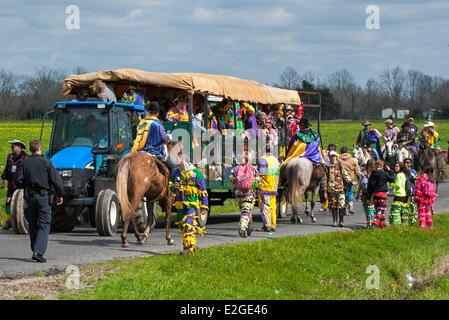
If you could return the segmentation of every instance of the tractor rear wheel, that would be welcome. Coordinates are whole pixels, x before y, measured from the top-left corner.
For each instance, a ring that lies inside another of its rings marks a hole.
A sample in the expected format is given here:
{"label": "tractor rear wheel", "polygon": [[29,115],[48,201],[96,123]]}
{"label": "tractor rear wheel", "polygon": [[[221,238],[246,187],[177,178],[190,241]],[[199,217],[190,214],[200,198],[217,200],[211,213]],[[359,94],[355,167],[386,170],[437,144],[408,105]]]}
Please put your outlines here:
{"label": "tractor rear wheel", "polygon": [[112,189],[101,190],[97,197],[95,213],[95,220],[96,226],[98,233],[102,236],[112,236],[116,234],[118,228],[120,216],[120,206],[118,198],[116,193]]}
{"label": "tractor rear wheel", "polygon": [[12,197],[11,206],[11,222],[12,228],[14,233],[19,234],[28,234],[29,226],[24,214],[24,209],[25,205],[24,200],[24,189],[20,189],[15,191]]}
{"label": "tractor rear wheel", "polygon": [[51,232],[71,232],[76,226],[80,224],[79,220],[79,216],[83,208],[84,207],[67,207],[63,205],[55,208],[52,212]]}

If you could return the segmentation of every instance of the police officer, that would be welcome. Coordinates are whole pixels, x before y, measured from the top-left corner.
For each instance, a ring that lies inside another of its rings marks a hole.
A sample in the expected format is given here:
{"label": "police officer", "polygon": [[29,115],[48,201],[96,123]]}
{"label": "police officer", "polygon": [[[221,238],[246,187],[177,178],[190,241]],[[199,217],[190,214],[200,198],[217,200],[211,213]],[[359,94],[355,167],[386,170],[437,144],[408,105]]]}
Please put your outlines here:
{"label": "police officer", "polygon": [[46,262],[44,255],[47,248],[48,236],[50,232],[51,220],[50,193],[53,186],[56,193],[56,205],[59,206],[63,204],[63,186],[61,178],[50,161],[42,156],[42,143],[38,140],[32,140],[30,143],[30,150],[33,154],[26,159],[18,169],[15,178],[18,187],[24,189],[25,207],[24,213],[29,225],[29,232],[31,243],[31,249],[33,253],[32,260],[39,262]]}

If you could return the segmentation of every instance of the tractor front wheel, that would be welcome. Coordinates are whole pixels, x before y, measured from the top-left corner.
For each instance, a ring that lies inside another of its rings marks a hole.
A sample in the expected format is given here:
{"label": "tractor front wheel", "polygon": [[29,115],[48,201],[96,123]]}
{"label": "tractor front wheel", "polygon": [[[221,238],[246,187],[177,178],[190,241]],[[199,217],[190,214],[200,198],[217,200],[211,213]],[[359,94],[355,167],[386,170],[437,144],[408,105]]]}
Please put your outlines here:
{"label": "tractor front wheel", "polygon": [[24,198],[24,189],[20,189],[15,191],[12,197],[11,206],[11,222],[12,228],[14,233],[19,234],[28,234],[29,226],[24,214],[24,209],[25,205]]}
{"label": "tractor front wheel", "polygon": [[96,226],[98,233],[102,236],[112,236],[116,234],[118,228],[120,217],[120,206],[118,198],[116,193],[113,190],[107,189],[100,192],[97,197],[95,213],[95,220]]}

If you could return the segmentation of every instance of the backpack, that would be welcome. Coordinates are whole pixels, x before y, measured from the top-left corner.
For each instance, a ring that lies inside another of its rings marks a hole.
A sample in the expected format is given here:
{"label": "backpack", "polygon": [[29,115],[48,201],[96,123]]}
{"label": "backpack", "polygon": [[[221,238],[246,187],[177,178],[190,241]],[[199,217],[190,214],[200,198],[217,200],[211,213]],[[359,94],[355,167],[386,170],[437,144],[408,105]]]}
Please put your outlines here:
{"label": "backpack", "polygon": [[253,167],[249,164],[240,164],[242,165],[238,165],[236,169],[234,174],[235,178],[235,188],[236,190],[247,191],[252,189],[254,181],[254,171]]}

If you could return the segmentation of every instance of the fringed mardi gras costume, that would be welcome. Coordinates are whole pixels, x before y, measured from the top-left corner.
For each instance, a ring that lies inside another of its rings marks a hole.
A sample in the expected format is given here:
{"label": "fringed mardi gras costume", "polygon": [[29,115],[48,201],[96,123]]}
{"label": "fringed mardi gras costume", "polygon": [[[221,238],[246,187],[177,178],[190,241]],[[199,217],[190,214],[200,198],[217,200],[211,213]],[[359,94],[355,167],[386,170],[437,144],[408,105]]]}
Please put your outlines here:
{"label": "fringed mardi gras costume", "polygon": [[432,212],[433,211],[432,207],[435,201],[436,195],[435,188],[435,184],[428,178],[427,174],[423,174],[418,177],[416,183],[414,200],[417,206],[420,228],[429,228],[433,227]]}
{"label": "fringed mardi gras costume", "polygon": [[193,255],[197,248],[196,241],[196,234],[203,236],[205,232],[205,228],[199,226],[197,220],[200,210],[208,210],[208,197],[205,180],[201,170],[190,164],[186,171],[179,168],[174,169],[172,175],[172,182],[179,182],[181,186],[178,190],[173,190],[176,194],[175,205],[177,212],[178,224],[181,229],[181,233],[183,240],[184,251]]}
{"label": "fringed mardi gras costume", "polygon": [[395,198],[393,201],[391,209],[389,216],[389,219],[390,225],[397,225],[403,223],[408,220],[409,212],[409,206],[407,198],[406,200]]}
{"label": "fringed mardi gras costume", "polygon": [[385,211],[387,207],[387,202],[388,194],[385,192],[377,192],[373,194],[373,200],[375,208],[375,212],[374,225],[379,228],[383,228],[386,226],[385,223]]}
{"label": "fringed mardi gras costume", "polygon": [[260,177],[259,192],[259,202],[263,223],[265,229],[275,230],[277,225],[276,224],[277,212],[276,203],[277,192],[279,177],[279,162],[270,152],[258,160],[258,169]]}

